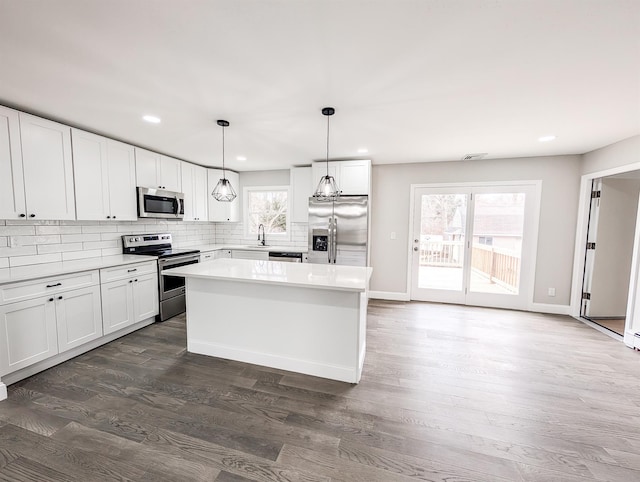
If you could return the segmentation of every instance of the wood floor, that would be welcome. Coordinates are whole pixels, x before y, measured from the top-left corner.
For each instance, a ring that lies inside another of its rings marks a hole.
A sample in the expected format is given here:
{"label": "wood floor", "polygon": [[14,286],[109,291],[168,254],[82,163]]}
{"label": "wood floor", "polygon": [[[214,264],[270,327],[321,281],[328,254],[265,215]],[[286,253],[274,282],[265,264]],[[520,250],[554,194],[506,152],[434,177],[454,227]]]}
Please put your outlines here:
{"label": "wood floor", "polygon": [[588,318],[589,320],[610,330],[619,335],[623,336],[626,320],[618,318]]}
{"label": "wood floor", "polygon": [[438,304],[371,301],[369,309],[368,347],[362,382],[357,386],[186,353],[183,317],[146,328],[9,387],[9,399],[0,403],[0,481],[81,481],[114,480],[151,481],[387,481],[419,479],[433,481],[640,481],[640,354],[576,320],[566,317]]}

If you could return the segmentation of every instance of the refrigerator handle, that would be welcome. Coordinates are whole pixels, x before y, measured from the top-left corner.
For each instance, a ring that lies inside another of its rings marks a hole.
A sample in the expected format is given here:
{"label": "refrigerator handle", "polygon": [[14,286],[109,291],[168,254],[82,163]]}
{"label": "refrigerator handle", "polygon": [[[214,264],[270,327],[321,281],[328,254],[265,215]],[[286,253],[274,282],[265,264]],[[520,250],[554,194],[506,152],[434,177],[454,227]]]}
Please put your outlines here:
{"label": "refrigerator handle", "polygon": [[333,262],[335,265],[337,258],[337,251],[338,241],[337,237],[338,235],[337,218],[334,218],[333,227]]}
{"label": "refrigerator handle", "polygon": [[333,219],[331,216],[329,219],[328,234],[327,238],[328,246],[327,253],[328,259],[328,261],[329,265],[332,261],[333,243]]}

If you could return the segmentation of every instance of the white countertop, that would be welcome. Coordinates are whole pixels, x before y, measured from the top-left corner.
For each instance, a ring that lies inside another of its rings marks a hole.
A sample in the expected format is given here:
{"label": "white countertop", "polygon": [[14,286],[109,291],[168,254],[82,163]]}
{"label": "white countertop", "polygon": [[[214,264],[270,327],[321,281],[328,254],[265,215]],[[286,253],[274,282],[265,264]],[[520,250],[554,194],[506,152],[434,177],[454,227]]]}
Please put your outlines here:
{"label": "white countertop", "polygon": [[158,259],[154,256],[126,255],[111,255],[113,256],[98,257],[69,261],[53,263],[47,263],[0,269],[0,284],[16,282],[72,273],[136,263]]}
{"label": "white countertop", "polygon": [[278,284],[303,287],[313,287],[349,291],[366,291],[373,268],[365,267],[303,263],[294,263],[260,260],[230,259],[227,258],[169,269],[160,273],[164,275],[182,276],[189,278],[213,279],[270,284]]}
{"label": "white countertop", "polygon": [[205,245],[181,246],[181,248],[196,249],[200,250],[202,252],[208,252],[218,250],[240,250],[263,251],[269,252],[269,251],[305,253],[308,251],[308,247],[296,247],[290,246],[270,245],[266,246],[252,245],[219,244],[207,244]]}

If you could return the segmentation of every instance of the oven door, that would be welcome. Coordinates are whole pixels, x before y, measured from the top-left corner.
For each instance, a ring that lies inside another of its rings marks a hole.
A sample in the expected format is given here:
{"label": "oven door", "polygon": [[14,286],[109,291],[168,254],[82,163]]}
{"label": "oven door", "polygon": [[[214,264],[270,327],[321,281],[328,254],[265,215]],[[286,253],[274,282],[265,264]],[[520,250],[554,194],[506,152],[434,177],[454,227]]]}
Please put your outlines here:
{"label": "oven door", "polygon": [[[159,289],[160,301],[166,300],[185,293],[185,278],[176,276],[163,276],[160,272],[159,281]],[[199,261],[199,254],[191,255],[162,259],[158,259],[159,270],[161,271],[166,269],[198,263]]]}
{"label": "oven door", "polygon": [[138,217],[158,218],[181,219],[184,217],[184,194],[176,192],[149,188],[138,187]]}

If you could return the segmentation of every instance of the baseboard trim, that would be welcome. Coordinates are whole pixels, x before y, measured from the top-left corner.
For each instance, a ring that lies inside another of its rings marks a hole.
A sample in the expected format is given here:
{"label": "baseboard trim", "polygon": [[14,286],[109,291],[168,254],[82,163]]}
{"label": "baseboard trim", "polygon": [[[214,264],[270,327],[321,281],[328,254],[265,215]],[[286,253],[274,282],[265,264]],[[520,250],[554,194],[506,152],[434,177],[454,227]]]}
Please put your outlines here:
{"label": "baseboard trim", "polygon": [[298,359],[267,353],[257,352],[200,340],[187,340],[187,348],[189,352],[248,363],[275,368],[351,383],[357,383],[360,378],[360,370],[355,367],[339,366],[308,360]]}
{"label": "baseboard trim", "polygon": [[532,303],[529,311],[552,314],[565,315],[571,315],[571,309],[570,305],[560,305],[540,303]]}
{"label": "baseboard trim", "polygon": [[636,334],[632,331],[625,330],[624,339],[624,341],[625,345],[636,350],[640,350],[640,336]]}
{"label": "baseboard trim", "polygon": [[408,293],[397,292],[375,291],[368,291],[368,297],[372,299],[377,299],[395,301],[411,301]]}

